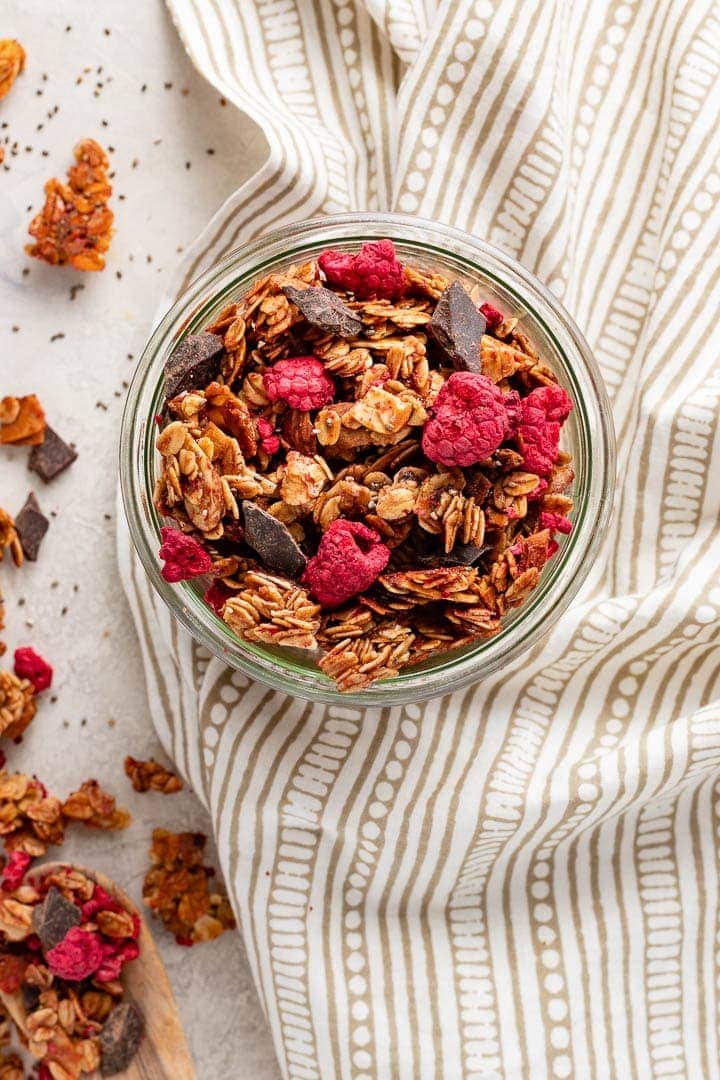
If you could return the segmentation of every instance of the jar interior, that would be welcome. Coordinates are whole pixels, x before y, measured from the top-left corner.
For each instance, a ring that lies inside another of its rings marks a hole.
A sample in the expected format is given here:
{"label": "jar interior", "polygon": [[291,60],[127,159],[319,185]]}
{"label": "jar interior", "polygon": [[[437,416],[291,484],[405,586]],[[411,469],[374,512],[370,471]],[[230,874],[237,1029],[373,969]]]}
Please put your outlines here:
{"label": "jar interior", "polygon": [[[515,654],[535,637],[549,610],[562,603],[562,597],[553,597],[570,564],[587,563],[587,549],[597,538],[590,537],[607,502],[607,490],[599,499],[591,445],[592,439],[603,439],[603,465],[612,454],[612,433],[599,428],[598,417],[604,416],[592,394],[603,393],[602,387],[592,382],[585,367],[572,363],[572,338],[563,326],[555,326],[551,298],[530,307],[526,286],[515,289],[504,268],[480,264],[477,253],[470,257],[424,238],[405,239],[383,221],[369,230],[366,223],[354,232],[350,225],[329,240],[327,228],[317,228],[317,237],[277,238],[246,261],[237,253],[242,269],[233,267],[232,257],[224,262],[225,272],[218,284],[216,275],[206,286],[203,279],[189,310],[179,312],[158,343],[159,330],[151,341],[142,362],[146,364],[143,415],[129,420],[135,429],[138,457],[143,477],[141,497],[145,544],[136,545],[155,585],[194,635],[229,662],[279,688],[293,687],[299,694],[319,700],[378,704],[385,700],[412,701],[473,681],[470,669],[492,671],[503,662],[503,652]],[[460,279],[467,286],[479,285],[484,297],[510,316],[521,318],[524,331],[573,399],[574,408],[562,432],[562,448],[572,454],[576,480],[568,493],[574,500],[572,534],[559,537],[560,549],[543,571],[539,583],[526,600],[504,617],[502,630],[494,637],[438,654],[356,694],[339,694],[317,665],[316,655],[300,650],[257,645],[241,641],[203,601],[204,579],[167,586],[160,577],[156,558],[162,521],[151,500],[160,459],[155,447],[155,418],[164,408],[164,363],[177,344],[187,335],[203,331],[226,305],[242,296],[260,276],[312,258],[331,245],[355,251],[367,240],[390,234],[401,260]],[[131,529],[137,501],[124,490]],[[576,591],[569,580],[561,592]]]}

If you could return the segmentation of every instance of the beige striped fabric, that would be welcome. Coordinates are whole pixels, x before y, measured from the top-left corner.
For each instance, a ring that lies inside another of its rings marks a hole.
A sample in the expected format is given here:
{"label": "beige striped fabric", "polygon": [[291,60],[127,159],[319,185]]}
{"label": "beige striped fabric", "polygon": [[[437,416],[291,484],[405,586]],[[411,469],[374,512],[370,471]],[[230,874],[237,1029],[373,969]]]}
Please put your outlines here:
{"label": "beige striped fabric", "polygon": [[267,162],[221,209],[186,260],[177,288],[246,239],[291,220],[349,209],[397,209],[454,224],[503,247],[538,275],[573,313],[597,355],[611,394],[619,443],[619,489],[612,526],[581,596],[542,645],[485,683],[426,705],[376,712],[309,704],[268,690],[210,660],[174,625],[121,539],[122,570],[143,648],[153,713],[162,741],[210,808],[223,864],[284,1077],[299,1078],[720,1078],[720,538],[720,350],[717,324],[720,295],[720,6],[704,0],[168,0],[176,25],[195,64],[222,94],[261,125],[269,142]]}

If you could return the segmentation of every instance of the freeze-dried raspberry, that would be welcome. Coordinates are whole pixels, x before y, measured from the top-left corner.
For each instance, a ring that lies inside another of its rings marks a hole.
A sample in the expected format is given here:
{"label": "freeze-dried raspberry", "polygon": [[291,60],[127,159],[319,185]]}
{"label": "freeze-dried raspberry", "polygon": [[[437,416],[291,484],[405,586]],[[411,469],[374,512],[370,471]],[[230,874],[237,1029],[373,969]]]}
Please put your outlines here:
{"label": "freeze-dried raspberry", "polygon": [[95,934],[75,927],[69,931],[61,942],[46,953],[46,961],[51,972],[59,977],[72,981],[81,981],[97,971],[103,960],[103,948],[100,938]]}
{"label": "freeze-dried raspberry", "polygon": [[260,417],[257,422],[260,448],[271,456],[276,453],[280,448],[280,441],[279,437],[275,432],[273,425],[267,419]]}
{"label": "freeze-dried raspberry", "polygon": [[10,852],[8,861],[2,871],[2,889],[10,893],[21,886],[24,876],[32,860],[31,856],[20,850]]}
{"label": "freeze-dried raspberry", "polygon": [[527,469],[542,476],[550,474],[558,454],[561,426],[571,411],[572,403],[568,395],[561,387],[553,385],[536,388],[520,402],[520,421],[517,437],[524,456],[524,463]]}
{"label": "freeze-dried raspberry", "polygon": [[547,480],[540,478],[536,486],[527,496],[527,501],[534,501],[542,497],[548,488],[548,484]]}
{"label": "freeze-dried raspberry", "polygon": [[162,544],[159,551],[159,556],[165,563],[161,571],[164,579],[169,582],[174,583],[206,574],[212,569],[212,562],[208,553],[197,540],[179,530],[167,526],[160,529]]}
{"label": "freeze-dried raspberry", "polygon": [[99,912],[103,911],[120,912],[124,910],[121,904],[116,900],[99,885],[96,884],[92,897],[82,905],[82,918],[84,922],[92,921]]}
{"label": "freeze-dried raspberry", "polygon": [[18,991],[24,980],[26,970],[28,966],[28,958],[22,955],[5,952],[0,955],[0,990],[5,993],[11,994]]}
{"label": "freeze-dried raspberry", "polygon": [[316,554],[308,563],[302,578],[311,593],[324,608],[335,608],[354,596],[367,590],[385,568],[390,558],[390,552],[377,533],[361,523],[344,519],[334,520],[325,533]]}
{"label": "freeze-dried raspberry", "polygon": [[553,538],[551,538],[548,544],[547,553],[547,558],[548,560],[554,556],[559,550],[559,545],[557,541]]}
{"label": "freeze-dried raspberry", "polygon": [[138,958],[140,951],[138,943],[132,939],[115,942],[101,942],[102,959],[95,973],[94,977],[97,982],[110,982],[120,977],[124,964]]}
{"label": "freeze-dried raspberry", "polygon": [[23,647],[15,650],[14,657],[14,673],[20,678],[27,678],[33,685],[36,693],[42,692],[50,687],[52,681],[53,669],[47,662],[30,647]]}
{"label": "freeze-dried raspberry", "polygon": [[393,243],[389,238],[363,244],[359,253],[353,254],[327,250],[320,255],[318,263],[330,284],[353,293],[361,300],[372,297],[392,299],[399,299],[404,294],[406,285],[403,266],[397,259]]}
{"label": "freeze-dried raspberry", "polygon": [[494,329],[502,323],[504,318],[503,314],[489,302],[484,302],[479,309],[481,314],[484,316],[488,329]]}
{"label": "freeze-dried raspberry", "polygon": [[266,393],[272,402],[282,400],[295,409],[306,411],[319,408],[334,401],[335,388],[331,379],[326,373],[322,363],[315,356],[302,356],[281,360],[264,373],[263,380]]}
{"label": "freeze-dried raspberry", "polygon": [[453,373],[444,385],[437,398],[430,418],[424,426],[422,442],[423,451],[430,460],[449,466],[468,466],[487,459],[500,445],[507,432],[508,420],[504,396],[501,390],[484,375],[465,371]]}
{"label": "freeze-dried raspberry", "polygon": [[521,398],[517,390],[511,389],[505,396],[505,404],[508,422],[507,438],[514,438],[518,433],[521,417]]}
{"label": "freeze-dried raspberry", "polygon": [[548,529],[552,532],[559,532],[567,535],[571,532],[573,527],[572,523],[566,516],[556,512],[543,511],[540,515],[539,524],[539,529]]}
{"label": "freeze-dried raspberry", "polygon": [[232,591],[225,586],[221,581],[214,581],[208,588],[205,593],[203,598],[208,605],[214,610],[217,615],[222,616],[222,610],[227,599],[232,595]]}

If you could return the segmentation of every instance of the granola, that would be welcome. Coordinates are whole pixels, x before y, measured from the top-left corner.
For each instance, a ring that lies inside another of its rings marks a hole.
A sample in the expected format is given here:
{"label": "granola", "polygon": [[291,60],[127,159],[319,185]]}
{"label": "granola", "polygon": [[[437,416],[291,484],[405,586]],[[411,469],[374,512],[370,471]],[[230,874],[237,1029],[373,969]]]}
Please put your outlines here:
{"label": "granola", "polygon": [[167,794],[175,793],[181,790],[183,786],[181,779],[172,771],[153,759],[146,761],[138,760],[130,756],[126,756],[124,765],[126,774],[131,781],[134,790],[141,793],[152,790]]}
{"label": "granola", "polygon": [[216,888],[211,890],[210,884],[214,876],[214,870],[203,865],[203,854],[207,838],[201,833],[174,833],[159,828],[154,830],[150,855],[152,864],[144,879],[143,895],[146,905],[157,914],[179,944],[189,945],[212,940],[228,929],[233,929],[236,924],[229,902],[225,894]]}
{"label": "granola", "polygon": [[[124,988],[120,978],[124,965],[138,958],[140,921],[136,912],[126,908],[91,877],[76,869],[63,867],[49,872],[21,873],[11,887],[4,881],[0,901],[0,991],[15,997],[24,1016],[24,1031],[19,1033],[31,1056],[39,1063],[39,1075],[57,1080],[73,1080],[100,1070],[105,1075],[125,1069],[136,1053],[145,1025],[135,1006],[123,1001]],[[17,1056],[11,1055],[0,1059],[0,1077],[23,1079],[23,1072]],[[8,1045],[12,1033],[8,1018],[3,1015],[0,1027],[2,1045]]]}
{"label": "granola", "polygon": [[389,240],[364,245],[360,253],[330,252],[259,279],[244,296],[228,305],[204,332],[187,337],[167,361],[165,405],[157,441],[162,464],[155,491],[155,506],[174,526],[163,528],[163,575],[169,582],[209,576],[205,599],[241,640],[316,651],[320,668],[343,691],[356,691],[436,654],[463,647],[501,632],[504,615],[528,597],[571,525],[573,462],[560,447],[561,429],[573,404],[516,319],[503,314],[474,287],[425,267],[401,264]]}
{"label": "granola", "polygon": [[91,139],[85,139],[74,148],[75,163],[69,170],[66,184],[56,178],[48,180],[45,186],[45,204],[29,225],[29,232],[36,242],[25,247],[28,254],[52,265],[69,265],[80,271],[98,271],[104,269],[105,257],[113,232],[113,214],[107,203],[113,191],[108,179],[109,159],[98,143]]}
{"label": "granola", "polygon": [[[103,791],[94,780],[87,781],[64,801],[49,793],[44,784],[37,778],[18,773],[9,773],[3,768],[0,772],[0,835],[8,852],[21,852],[31,858],[37,858],[45,854],[49,847],[63,844],[67,824],[80,821],[87,826],[108,830],[123,829],[129,824],[130,818],[126,811],[117,807],[114,797]],[[27,687],[18,691],[23,697],[33,689],[28,680],[16,680],[15,676],[10,676],[16,682],[27,683]],[[0,672],[0,686],[3,676],[10,673]]]}
{"label": "granola", "polygon": [[0,39],[0,101],[8,94],[16,78],[24,70],[26,59],[26,54],[22,45],[16,39]]}

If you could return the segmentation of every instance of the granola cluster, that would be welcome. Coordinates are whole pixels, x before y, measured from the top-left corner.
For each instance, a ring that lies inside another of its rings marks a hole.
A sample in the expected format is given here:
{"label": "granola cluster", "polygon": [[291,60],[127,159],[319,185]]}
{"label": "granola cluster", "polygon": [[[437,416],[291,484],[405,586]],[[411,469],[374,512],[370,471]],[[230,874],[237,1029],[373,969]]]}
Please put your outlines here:
{"label": "granola cluster", "polygon": [[74,150],[75,163],[68,171],[67,183],[53,177],[45,185],[45,204],[30,224],[29,231],[35,242],[25,248],[29,255],[52,265],[69,265],[80,271],[98,271],[104,269],[105,257],[113,232],[113,213],[108,204],[112,189],[108,176],[110,165],[108,158],[101,146],[91,138],[78,143]]}
{"label": "granola cluster", "polygon": [[115,798],[103,790],[95,780],[86,781],[64,801],[51,794],[38,778],[19,773],[10,773],[3,769],[0,772],[0,835],[8,852],[21,852],[31,860],[43,856],[49,847],[63,844],[66,826],[76,822],[103,830],[118,830],[127,827],[131,819],[127,811],[117,807]]}
{"label": "granola cluster", "polygon": [[215,871],[203,865],[203,854],[207,839],[202,833],[174,833],[159,828],[154,830],[150,855],[152,864],[144,879],[143,895],[146,905],[159,916],[164,925],[175,937],[178,944],[189,946],[214,939],[226,930],[234,928],[236,924],[227,896],[217,888],[211,890],[210,885]]}
{"label": "granola cluster", "polygon": [[16,39],[0,39],[0,101],[8,94],[19,74],[23,71],[26,61],[26,54],[22,45]]}
{"label": "granola cluster", "polygon": [[[4,881],[0,901],[0,991],[14,1000],[13,1017],[23,1022],[18,1025],[18,1036],[39,1065],[39,1076],[46,1080],[72,1080],[101,1070],[103,1076],[117,1074],[129,1066],[142,1038],[145,1023],[134,1005],[123,1000],[123,985],[120,978],[124,966],[138,957],[140,921],[136,912],[127,909],[88,875],[74,868],[62,866],[25,875],[21,872],[13,882]],[[24,1075],[19,1056],[12,1054],[0,1059],[0,1077],[22,1080]],[[11,1025],[4,1013],[0,1025],[0,1041],[7,1046],[11,1038]]]}
{"label": "granola cluster", "polygon": [[499,632],[506,612],[526,599],[558,545],[555,535],[570,532],[572,462],[560,446],[561,430],[573,404],[518,323],[484,301],[480,291],[427,268],[400,264],[390,240],[365,245],[358,254],[332,252],[257,281],[243,298],[228,305],[204,332],[184,338],[166,364],[166,403],[156,443],[162,462],[154,498],[158,510],[175,525],[163,528],[163,574],[169,582],[209,575],[206,600],[242,640],[321,651],[319,666],[344,691],[358,690],[438,653],[462,647]]}

